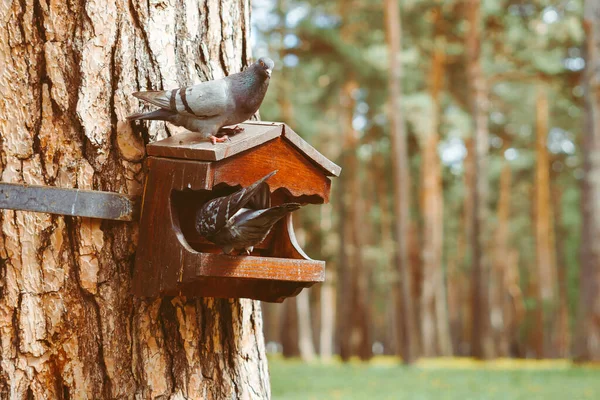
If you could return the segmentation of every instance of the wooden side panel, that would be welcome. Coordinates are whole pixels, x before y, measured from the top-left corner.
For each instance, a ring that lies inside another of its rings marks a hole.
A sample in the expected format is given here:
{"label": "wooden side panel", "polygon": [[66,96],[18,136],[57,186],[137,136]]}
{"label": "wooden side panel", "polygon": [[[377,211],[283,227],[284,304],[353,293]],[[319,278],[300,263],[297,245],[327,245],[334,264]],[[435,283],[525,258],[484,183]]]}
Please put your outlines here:
{"label": "wooden side panel", "polygon": [[328,203],[331,184],[330,179],[324,176],[320,168],[316,166],[302,155],[290,144],[280,137],[255,148],[251,151],[244,152],[212,164],[215,172],[214,178],[215,182],[224,183],[232,186],[237,185],[247,186],[274,170],[279,172],[268,180],[272,192],[282,187],[295,197],[307,196],[300,201],[310,203]]}
{"label": "wooden side panel", "polygon": [[175,286],[177,282],[177,255],[180,245],[175,232],[171,212],[171,193],[173,189],[182,190],[184,187],[195,190],[207,189],[210,182],[209,173],[210,164],[206,163],[150,157],[148,161],[149,173],[144,193],[139,232],[139,239],[134,274],[133,291],[139,295],[150,295],[158,292],[160,285]]}

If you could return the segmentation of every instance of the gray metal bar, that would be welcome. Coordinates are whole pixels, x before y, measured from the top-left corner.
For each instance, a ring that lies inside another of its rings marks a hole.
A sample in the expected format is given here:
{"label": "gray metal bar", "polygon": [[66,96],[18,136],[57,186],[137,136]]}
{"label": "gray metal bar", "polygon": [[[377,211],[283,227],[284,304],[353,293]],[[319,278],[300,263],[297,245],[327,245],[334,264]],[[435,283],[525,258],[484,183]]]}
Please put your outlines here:
{"label": "gray metal bar", "polygon": [[60,188],[48,186],[41,186],[6,183],[0,183],[0,209],[8,209],[28,211],[114,220],[131,221],[137,217],[137,204],[135,197],[117,193],[98,191]]}

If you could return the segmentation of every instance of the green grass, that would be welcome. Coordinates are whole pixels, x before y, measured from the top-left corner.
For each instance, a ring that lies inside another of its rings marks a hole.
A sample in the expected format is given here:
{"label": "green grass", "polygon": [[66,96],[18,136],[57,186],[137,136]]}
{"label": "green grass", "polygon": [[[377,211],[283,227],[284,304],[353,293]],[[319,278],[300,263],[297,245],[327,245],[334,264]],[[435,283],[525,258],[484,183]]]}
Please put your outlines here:
{"label": "green grass", "polygon": [[566,362],[524,362],[502,361],[498,363],[479,363],[462,360],[425,361],[412,368],[404,367],[388,360],[365,364],[355,363],[347,364],[335,363],[330,365],[314,364],[305,364],[299,361],[287,361],[280,358],[270,358],[269,363],[273,400],[369,399],[452,400],[490,399],[515,400],[523,399],[566,400],[600,399],[600,369],[574,367]]}

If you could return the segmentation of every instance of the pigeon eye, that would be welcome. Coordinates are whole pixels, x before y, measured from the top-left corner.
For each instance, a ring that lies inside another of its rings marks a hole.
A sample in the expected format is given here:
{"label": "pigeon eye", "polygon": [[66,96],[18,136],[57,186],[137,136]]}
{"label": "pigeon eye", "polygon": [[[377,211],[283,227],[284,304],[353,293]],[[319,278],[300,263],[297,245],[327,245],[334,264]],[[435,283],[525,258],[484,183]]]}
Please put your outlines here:
{"label": "pigeon eye", "polygon": [[265,65],[263,61],[260,61],[261,68],[262,67],[266,66]]}

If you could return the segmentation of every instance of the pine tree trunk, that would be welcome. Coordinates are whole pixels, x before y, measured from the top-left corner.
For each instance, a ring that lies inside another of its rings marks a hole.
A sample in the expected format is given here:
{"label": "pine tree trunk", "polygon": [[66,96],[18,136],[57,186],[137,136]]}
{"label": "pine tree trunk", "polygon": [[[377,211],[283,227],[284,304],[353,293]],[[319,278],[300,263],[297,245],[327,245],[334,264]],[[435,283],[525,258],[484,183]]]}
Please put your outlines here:
{"label": "pine tree trunk", "polygon": [[400,283],[395,289],[395,298],[399,316],[397,321],[399,325],[398,334],[400,340],[399,347],[404,363],[411,364],[416,360],[416,337],[413,299],[412,294],[411,269],[408,246],[410,217],[410,181],[406,133],[401,105],[401,88],[402,64],[400,59],[401,43],[401,27],[400,10],[397,0],[386,0],[384,6],[386,21],[386,31],[390,63],[389,68],[389,112],[391,124],[392,158],[392,170],[394,186],[394,203],[395,221],[394,228],[397,244],[397,253],[396,257],[400,279]]}
{"label": "pine tree trunk", "polygon": [[351,328],[341,333],[350,335],[350,355],[358,355],[363,359],[371,358],[371,330],[369,321],[370,313],[369,291],[370,269],[368,265],[363,262],[363,253],[364,241],[363,232],[364,208],[360,174],[360,161],[358,157],[358,133],[354,129],[352,124],[355,101],[353,97],[354,92],[358,87],[358,82],[350,76],[342,87],[340,101],[341,109],[340,118],[345,133],[344,144],[345,154],[343,167],[348,178],[343,183],[349,187],[344,198],[346,213],[340,217],[347,221],[348,234],[346,238],[349,244],[346,244],[348,268],[344,273],[349,274],[351,297],[349,292],[344,293],[345,312],[341,316],[349,321]]}
{"label": "pine tree trunk", "polygon": [[[438,355],[437,336],[437,322],[435,305],[438,286],[438,275],[441,271],[441,250],[438,246],[442,226],[437,224],[443,217],[441,208],[437,198],[438,188],[441,184],[439,173],[439,164],[437,160],[437,153],[438,137],[437,133],[423,133],[427,136],[424,140],[423,146],[421,168],[422,182],[421,191],[423,223],[422,264],[423,271],[422,290],[420,302],[422,343],[422,355],[426,357],[433,357]],[[436,111],[432,111],[431,119],[437,119]]]}
{"label": "pine tree trunk", "polygon": [[372,156],[368,172],[372,176],[369,178],[372,183],[375,196],[374,202],[379,211],[379,236],[373,235],[373,239],[374,245],[379,245],[381,249],[382,262],[385,267],[385,272],[391,278],[389,283],[379,294],[380,298],[386,299],[385,311],[384,312],[385,317],[378,320],[383,323],[380,327],[381,334],[385,354],[393,354],[400,355],[401,351],[398,347],[399,341],[397,320],[399,316],[396,315],[397,307],[394,301],[387,301],[387,299],[395,299],[399,297],[397,279],[398,273],[394,255],[395,245],[392,233],[392,226],[394,222],[392,220],[389,206],[389,193],[388,180],[384,178],[388,170],[386,165],[387,161],[384,152],[381,152]]}
{"label": "pine tree trunk", "polygon": [[481,23],[481,0],[469,0],[465,8],[469,25],[466,44],[467,62],[467,69],[470,86],[470,100],[474,131],[473,144],[475,149],[474,170],[474,184],[471,188],[470,193],[473,209],[470,232],[471,236],[472,266],[472,355],[477,358],[486,358],[491,355],[492,347],[489,324],[488,262],[485,250],[487,242],[487,233],[486,229],[488,188],[487,173],[487,161],[489,141],[489,136],[487,123],[488,113],[488,98],[486,84],[480,60],[482,44]]}
{"label": "pine tree trunk", "polygon": [[535,222],[536,254],[536,271],[533,275],[536,282],[535,291],[536,297],[535,324],[534,331],[536,347],[536,357],[545,358],[550,342],[547,337],[548,333],[549,320],[554,315],[553,304],[555,300],[556,270],[554,263],[554,247],[552,241],[552,225],[550,195],[549,164],[547,146],[548,122],[548,101],[544,88],[539,88],[536,104],[536,163],[535,186],[535,204],[534,208]]}
{"label": "pine tree trunk", "polygon": [[586,32],[586,54],[587,60],[584,80],[586,92],[586,121],[583,151],[584,155],[584,173],[582,197],[583,215],[579,311],[575,356],[581,360],[600,360],[600,298],[598,294],[600,290],[600,136],[600,6],[597,1],[587,0],[585,4],[584,17],[584,28]]}
{"label": "pine tree trunk", "polygon": [[515,249],[510,249],[507,254],[505,268],[505,279],[504,286],[506,287],[508,298],[505,304],[504,314],[505,316],[505,323],[508,339],[509,355],[515,357],[524,357],[522,341],[519,336],[519,330],[525,316],[525,306],[522,292],[520,284],[519,259],[519,252]]}
{"label": "pine tree trunk", "polygon": [[[283,315],[284,307],[282,304],[274,303],[261,302],[261,308],[263,319],[263,324],[264,340],[267,346],[267,351],[278,351],[278,348],[282,341],[280,328]],[[274,344],[276,348],[271,348]],[[271,347],[269,345],[271,342]]]}
{"label": "pine tree trunk", "polygon": [[[298,337],[297,336],[298,346],[302,360],[309,362],[314,360],[316,356],[315,346],[313,338],[313,334],[310,297],[312,292],[311,288],[307,288],[298,294],[295,299],[297,315]],[[306,248],[306,230],[303,228],[298,228],[296,236],[299,244],[301,248]],[[302,226],[297,220],[294,225],[297,226]]]}
{"label": "pine tree trunk", "polygon": [[310,308],[310,292],[308,289],[302,291],[296,298],[296,302],[298,318],[298,345],[302,360],[310,362],[314,360],[316,355],[313,341]]}
{"label": "pine tree trunk", "polygon": [[329,283],[324,283],[321,287],[321,322],[320,327],[319,354],[322,361],[327,362],[331,361],[334,351],[333,345],[334,327],[336,316],[335,290],[333,285]]}
{"label": "pine tree trunk", "polygon": [[422,132],[422,145],[423,151],[421,172],[422,180],[421,206],[423,225],[422,243],[423,277],[421,299],[421,328],[423,344],[423,356],[448,355],[452,353],[448,322],[446,290],[442,263],[443,253],[443,215],[444,209],[442,187],[442,171],[438,152],[440,116],[441,109],[439,95],[443,85],[445,62],[445,48],[440,30],[442,18],[440,7],[434,9],[434,47],[429,78],[429,93],[431,97],[431,111],[429,117],[428,131]]}
{"label": "pine tree trunk", "polygon": [[497,212],[497,226],[495,234],[494,251],[494,258],[491,283],[492,286],[490,299],[491,325],[496,345],[496,355],[502,357],[507,357],[509,354],[509,346],[510,340],[507,328],[507,321],[511,317],[504,312],[507,310],[506,305],[509,298],[506,285],[506,277],[509,266],[507,266],[509,250],[509,228],[511,193],[511,168],[508,161],[504,160],[500,178],[499,198]]}
{"label": "pine tree trunk", "polygon": [[[262,321],[258,301],[172,298],[143,301],[133,298],[130,291],[138,224],[5,210],[1,213],[0,251],[3,288],[0,294],[0,399],[31,399],[270,398],[270,392],[262,332]],[[4,2],[0,9],[0,64],[4,70],[0,76],[0,121],[1,181],[140,194],[144,180],[144,142],[167,136],[164,123],[132,124],[121,122],[128,113],[139,109],[138,101],[130,95],[137,90],[173,88],[239,71],[249,60],[249,3],[243,0],[172,3],[149,3],[145,1],[43,2],[27,0]]]}
{"label": "pine tree trunk", "polygon": [[569,308],[567,263],[564,248],[564,239],[566,235],[562,222],[562,185],[555,179],[550,179],[553,181],[551,198],[554,218],[555,248],[558,282],[558,298],[557,315],[554,323],[553,336],[553,344],[554,356],[560,358],[565,358],[569,357],[571,344],[571,340]]}
{"label": "pine tree trunk", "polygon": [[[471,304],[472,297],[470,293],[472,288],[469,284],[469,280],[464,271],[469,264],[468,248],[471,237],[471,227],[473,208],[471,195],[464,195],[463,201],[460,229],[457,242],[456,261],[448,264],[448,301],[450,320],[452,331],[455,355],[466,356],[470,353],[472,319]],[[463,186],[466,191],[474,186],[474,150],[472,138],[465,138],[466,156],[464,162]]]}
{"label": "pine tree trunk", "polygon": [[282,347],[282,352],[284,357],[296,357],[300,355],[298,325],[298,316],[296,303],[297,299],[294,297],[285,300],[283,304],[282,316],[280,320],[281,323],[280,328],[280,335]]}
{"label": "pine tree trunk", "polygon": [[[351,341],[351,337],[353,326],[351,317],[352,313],[352,304],[354,296],[352,289],[352,267],[349,254],[350,240],[349,229],[350,225],[346,218],[347,214],[347,206],[345,200],[345,195],[347,191],[348,181],[345,177],[347,173],[340,176],[337,187],[337,199],[339,214],[338,222],[339,242],[339,250],[336,275],[337,275],[337,289],[336,308],[338,311],[336,315],[336,337],[339,348],[339,352],[340,356],[343,361],[348,361],[352,354]],[[341,156],[341,160],[340,165],[346,166],[347,152],[343,150]],[[344,122],[340,115],[340,127]]]}

